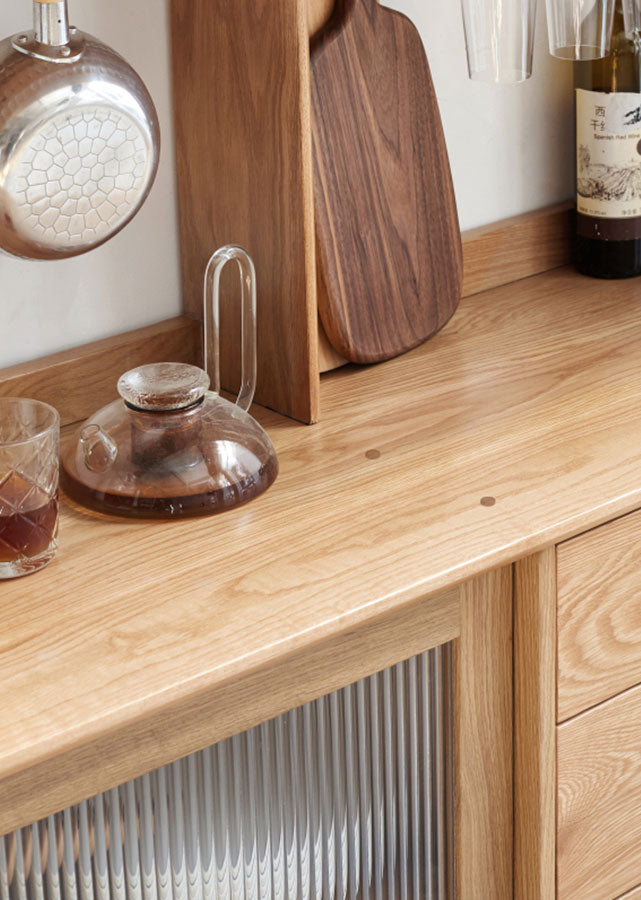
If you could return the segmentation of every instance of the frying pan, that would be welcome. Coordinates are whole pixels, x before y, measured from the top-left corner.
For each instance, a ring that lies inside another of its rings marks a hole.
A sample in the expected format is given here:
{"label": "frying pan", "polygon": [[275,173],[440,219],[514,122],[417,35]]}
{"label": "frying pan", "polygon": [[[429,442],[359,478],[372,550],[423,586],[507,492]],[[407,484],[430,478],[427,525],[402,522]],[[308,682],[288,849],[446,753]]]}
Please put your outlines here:
{"label": "frying pan", "polygon": [[0,250],[18,257],[46,260],[67,258],[92,250],[120,231],[139,210],[152,185],[157,170],[160,140],[157,114],[152,100],[140,77],[121,56],[101,42],[69,25],[66,0],[33,0],[34,29],[0,41]]}

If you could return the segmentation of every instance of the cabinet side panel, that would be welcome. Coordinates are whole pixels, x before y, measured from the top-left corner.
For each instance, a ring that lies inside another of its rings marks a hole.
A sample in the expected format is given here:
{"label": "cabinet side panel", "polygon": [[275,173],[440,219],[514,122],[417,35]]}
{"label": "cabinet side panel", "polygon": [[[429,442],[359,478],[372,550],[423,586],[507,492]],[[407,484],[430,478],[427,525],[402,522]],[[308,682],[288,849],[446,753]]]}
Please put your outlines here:
{"label": "cabinet side panel", "polygon": [[[196,318],[202,316],[202,282],[208,257],[223,244],[241,244],[255,261],[258,284],[258,383],[256,399],[262,404],[307,423],[317,419],[319,390],[310,117],[307,8],[301,0],[171,0],[171,24],[174,110],[185,311]],[[241,345],[229,318],[222,348],[223,385],[232,389]],[[229,280],[225,279],[225,294],[229,294]]]}

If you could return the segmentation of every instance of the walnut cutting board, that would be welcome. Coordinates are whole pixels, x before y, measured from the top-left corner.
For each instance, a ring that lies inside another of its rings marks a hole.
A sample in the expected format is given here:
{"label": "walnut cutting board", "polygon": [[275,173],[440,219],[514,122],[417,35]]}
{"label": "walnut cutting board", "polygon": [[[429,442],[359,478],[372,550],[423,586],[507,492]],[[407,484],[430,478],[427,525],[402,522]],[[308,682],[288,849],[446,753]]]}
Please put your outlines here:
{"label": "walnut cutting board", "polygon": [[320,316],[330,342],[339,353],[352,362],[371,363],[397,356],[426,340],[446,323],[457,307],[462,285],[462,257],[459,227],[451,176],[437,102],[421,37],[409,19],[370,0],[338,0],[332,18],[311,43],[311,72],[316,230]]}

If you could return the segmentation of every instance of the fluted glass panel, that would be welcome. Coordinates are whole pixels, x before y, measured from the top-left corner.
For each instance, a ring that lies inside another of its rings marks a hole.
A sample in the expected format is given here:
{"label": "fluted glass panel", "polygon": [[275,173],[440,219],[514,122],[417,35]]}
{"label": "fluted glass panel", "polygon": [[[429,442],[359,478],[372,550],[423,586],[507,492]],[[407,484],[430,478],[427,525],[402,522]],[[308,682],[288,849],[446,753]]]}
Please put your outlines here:
{"label": "fluted glass panel", "polygon": [[446,645],[397,665],[222,742],[0,838],[0,900],[362,900],[369,897],[390,900],[442,900],[453,897],[452,722],[451,645]]}

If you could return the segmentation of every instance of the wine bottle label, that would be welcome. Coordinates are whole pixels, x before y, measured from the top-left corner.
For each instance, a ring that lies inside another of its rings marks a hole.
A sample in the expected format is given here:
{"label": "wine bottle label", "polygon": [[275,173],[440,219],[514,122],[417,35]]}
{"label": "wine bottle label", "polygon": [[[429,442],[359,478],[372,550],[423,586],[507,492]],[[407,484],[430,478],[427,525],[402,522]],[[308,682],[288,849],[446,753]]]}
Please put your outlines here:
{"label": "wine bottle label", "polygon": [[[615,92],[608,93],[576,89],[577,127],[577,211],[586,216],[608,219],[627,219],[641,216],[641,93]],[[592,236],[615,237],[615,235],[595,234]]]}

